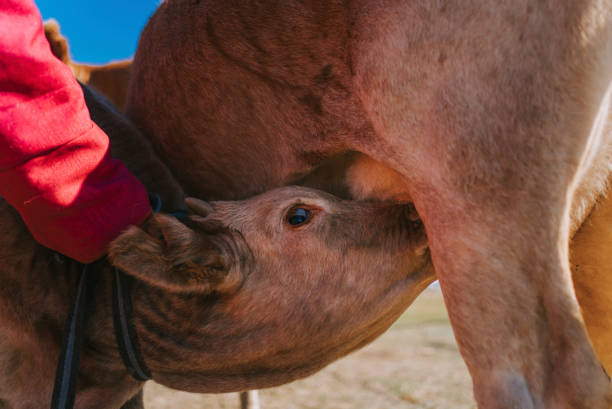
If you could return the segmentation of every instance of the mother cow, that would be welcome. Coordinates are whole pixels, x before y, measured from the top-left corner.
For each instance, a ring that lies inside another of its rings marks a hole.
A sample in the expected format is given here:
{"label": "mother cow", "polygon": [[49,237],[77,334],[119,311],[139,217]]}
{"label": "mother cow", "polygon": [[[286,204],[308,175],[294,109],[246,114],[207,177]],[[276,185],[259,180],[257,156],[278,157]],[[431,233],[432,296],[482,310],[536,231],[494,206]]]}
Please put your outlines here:
{"label": "mother cow", "polygon": [[336,155],[352,151],[360,152],[398,172],[426,227],[434,266],[442,287],[459,347],[473,378],[476,398],[481,408],[609,408],[612,404],[610,384],[592,350],[572,287],[568,257],[568,238],[585,218],[604,189],[610,170],[612,135],[608,122],[612,74],[612,3],[608,0],[499,2],[480,0],[312,0],[308,1],[168,0],[159,8],[144,31],[134,65],[126,112],[145,129],[190,194],[214,199],[231,190],[234,199],[293,182]]}

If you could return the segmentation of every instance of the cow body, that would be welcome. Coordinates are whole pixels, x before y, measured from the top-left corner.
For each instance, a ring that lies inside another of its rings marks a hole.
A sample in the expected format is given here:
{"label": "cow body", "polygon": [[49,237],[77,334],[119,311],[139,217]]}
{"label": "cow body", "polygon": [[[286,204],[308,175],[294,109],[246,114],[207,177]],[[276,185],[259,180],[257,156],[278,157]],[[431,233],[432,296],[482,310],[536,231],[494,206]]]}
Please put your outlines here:
{"label": "cow body", "polygon": [[[133,68],[126,112],[142,127],[190,194],[213,199],[241,198],[296,181],[337,156],[358,151],[400,177],[402,200],[412,200],[427,230],[433,266],[439,278],[459,347],[473,378],[476,398],[481,408],[610,408],[610,386],[588,339],[572,284],[568,250],[569,240],[604,193],[609,176],[612,145],[609,119],[612,73],[612,6],[606,1],[520,2],[371,0],[246,3],[238,1],[173,1],[164,2],[144,30]],[[364,184],[348,178],[349,192],[364,191]],[[357,162],[348,161],[345,175],[359,175]]]}

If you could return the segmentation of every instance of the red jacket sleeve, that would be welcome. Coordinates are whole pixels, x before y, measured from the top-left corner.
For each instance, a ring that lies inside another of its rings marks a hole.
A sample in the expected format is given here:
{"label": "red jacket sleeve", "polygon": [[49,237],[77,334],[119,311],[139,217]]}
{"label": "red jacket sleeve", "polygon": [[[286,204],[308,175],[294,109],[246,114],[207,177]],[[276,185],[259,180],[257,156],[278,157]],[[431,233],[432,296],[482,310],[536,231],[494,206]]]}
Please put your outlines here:
{"label": "red jacket sleeve", "polygon": [[108,137],[91,120],[80,88],[69,68],[52,55],[43,31],[41,17],[32,0],[1,0],[0,5],[0,195],[17,209],[36,240],[48,247],[82,262],[90,262],[104,255],[109,242],[129,225],[142,223],[151,213],[146,191],[138,179],[133,176],[120,161],[111,158]]}

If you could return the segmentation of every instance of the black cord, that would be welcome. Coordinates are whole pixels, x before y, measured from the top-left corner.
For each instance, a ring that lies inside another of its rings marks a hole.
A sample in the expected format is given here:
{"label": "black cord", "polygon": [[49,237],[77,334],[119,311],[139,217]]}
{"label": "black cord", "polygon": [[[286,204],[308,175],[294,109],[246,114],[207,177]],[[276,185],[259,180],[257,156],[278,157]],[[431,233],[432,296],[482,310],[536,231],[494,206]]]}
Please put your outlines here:
{"label": "black cord", "polygon": [[129,373],[138,381],[145,381],[151,379],[151,374],[146,365],[142,357],[135,328],[131,319],[132,308],[131,299],[131,278],[126,276],[123,272],[115,267],[113,275],[113,318],[116,341],[123,361]]}
{"label": "black cord", "polygon": [[51,409],[71,409],[74,405],[80,357],[80,353],[82,348],[86,317],[85,313],[87,300],[89,299],[90,293],[87,270],[88,265],[84,265],[80,275],[76,294],[74,302],[64,329],[64,340],[57,367],[51,405]]}

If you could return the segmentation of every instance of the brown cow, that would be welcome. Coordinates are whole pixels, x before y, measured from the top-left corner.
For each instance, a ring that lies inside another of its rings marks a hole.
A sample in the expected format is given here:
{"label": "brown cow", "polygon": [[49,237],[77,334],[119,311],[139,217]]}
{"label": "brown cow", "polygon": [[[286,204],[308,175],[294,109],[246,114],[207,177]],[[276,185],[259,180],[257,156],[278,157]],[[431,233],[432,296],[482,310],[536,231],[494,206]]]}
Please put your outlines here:
{"label": "brown cow", "polygon": [[[608,408],[611,404],[610,385],[589,342],[571,281],[567,242],[606,190],[612,154],[612,134],[608,120],[612,86],[612,3],[602,0],[529,2],[363,0],[241,2],[237,0],[174,0],[163,3],[145,28],[132,69],[127,112],[145,130],[188,192],[206,198],[241,198],[299,180],[325,162],[358,151],[400,175],[405,196],[412,199],[427,230],[433,263],[443,290],[458,343],[473,378],[476,398],[481,408]],[[378,175],[365,172],[372,181]]]}
{"label": "brown cow", "polygon": [[[600,195],[598,205],[572,241],[571,252],[575,286],[589,333],[599,357],[608,368],[612,368],[612,353],[609,348],[612,343],[612,321],[605,318],[610,312],[612,288],[612,264],[609,260],[608,244],[612,241],[612,235],[608,226],[612,223],[609,209],[612,208],[612,199]],[[394,197],[404,201],[408,199],[406,183],[398,180],[398,175],[379,163],[353,153],[329,160],[327,164],[299,182],[318,186],[335,192],[350,193],[357,197]],[[598,189],[587,188],[582,191],[594,194],[586,203],[590,203],[596,198]],[[212,157],[224,153],[212,150],[207,153]],[[201,179],[202,186],[212,183],[206,179]],[[337,183],[343,176],[348,183]],[[245,138],[244,142],[253,144],[252,140]],[[329,174],[331,170],[332,178],[320,176]],[[588,204],[582,214],[588,213]],[[261,168],[257,171],[265,172],[265,168]],[[112,97],[112,93],[105,92]],[[231,156],[231,152],[225,154]]]}
{"label": "brown cow", "polygon": [[[329,194],[302,187],[285,187],[239,202],[216,202],[209,204],[192,198],[187,202],[194,212],[182,222],[160,213],[140,227],[131,228],[111,245],[110,258],[114,264],[136,278],[132,290],[133,319],[144,359],[156,382],[185,390],[218,392],[281,384],[309,374],[366,343],[382,333],[433,278],[433,271],[425,266],[428,254],[423,226],[414,220],[413,206],[393,203],[343,201]],[[49,403],[64,324],[81,265],[61,258],[35,242],[16,212],[0,198],[0,224],[4,233],[0,253],[3,262],[0,291],[0,407],[14,409],[45,407]],[[88,273],[96,276],[95,292],[91,298],[76,401],[76,408],[118,408],[131,398],[124,408],[137,407],[141,385],[129,376],[119,356],[112,328],[110,263],[102,262],[91,265]],[[85,90],[93,118],[111,137],[113,155],[123,160],[151,191],[158,192],[169,210],[181,204],[183,192],[138,132],[92,92]]]}

